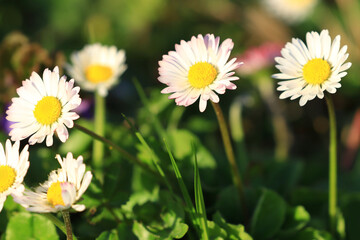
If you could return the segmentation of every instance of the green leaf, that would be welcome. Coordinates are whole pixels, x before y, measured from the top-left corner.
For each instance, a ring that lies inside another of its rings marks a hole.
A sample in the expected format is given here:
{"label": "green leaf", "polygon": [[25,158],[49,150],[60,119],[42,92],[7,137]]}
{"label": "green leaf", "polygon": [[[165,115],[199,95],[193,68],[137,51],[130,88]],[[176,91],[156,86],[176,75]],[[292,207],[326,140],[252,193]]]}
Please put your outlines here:
{"label": "green leaf", "polygon": [[346,228],[347,238],[349,240],[358,240],[360,235],[360,229],[359,225],[360,219],[360,196],[355,196],[348,200],[343,209],[344,216],[346,224]]}
{"label": "green leaf", "polygon": [[160,175],[163,179],[165,182],[165,183],[170,191],[173,192],[173,191],[172,187],[165,174],[163,170],[159,164],[160,164],[160,159],[150,147],[146,141],[145,140],[141,133],[137,131],[135,134],[142,145],[147,151],[147,152],[151,157],[153,165],[154,164]]}
{"label": "green leaf", "polygon": [[152,121],[154,127],[160,139],[161,139],[166,137],[166,133],[160,121],[157,116],[157,112],[154,111],[154,108],[152,108],[149,100],[146,96],[145,92],[138,80],[135,78],[133,78],[133,82],[137,91],[141,101],[145,107],[148,112],[148,115]]}
{"label": "green leaf", "polygon": [[206,211],[202,190],[200,176],[197,162],[196,151],[194,146],[193,148],[193,152],[195,156],[194,165],[194,183],[195,201],[196,211],[200,219],[200,227],[202,231],[202,233],[201,237],[206,240],[209,239],[208,235],[207,222]]}
{"label": "green leaf", "polygon": [[219,212],[216,212],[214,216],[213,217],[214,222],[220,227],[224,229],[226,231],[227,235],[227,239],[234,240],[252,240],[252,237],[248,234],[245,231],[245,230],[244,226],[240,224],[236,225],[228,223],[222,217]]}
{"label": "green leaf", "polygon": [[[60,153],[63,154],[67,154],[68,152],[72,152],[74,156],[81,155],[82,155],[87,151],[93,140],[92,137],[87,134],[86,134],[75,128],[73,129],[72,129],[68,139],[64,144],[63,142],[59,148]],[[91,130],[93,129],[93,125],[90,121],[80,120],[79,120],[78,124]]]}
{"label": "green leaf", "polygon": [[286,193],[293,189],[301,175],[303,168],[303,163],[299,161],[291,161],[287,162],[271,162],[267,167],[267,171],[269,172],[269,176],[265,183],[267,187],[275,190],[280,193]]}
{"label": "green leaf", "polygon": [[286,203],[278,194],[273,191],[265,189],[256,207],[251,223],[251,234],[254,239],[261,240],[265,239],[269,239],[275,235],[280,229],[285,219],[286,211]]}
{"label": "green leaf", "polygon": [[168,152],[177,180],[185,202],[187,210],[188,211],[193,224],[195,227],[198,232],[199,222],[197,216],[196,211],[193,204],[191,200],[191,198],[184,182],[181,174],[174,158],[166,141],[164,140],[166,148]]}
{"label": "green leaf", "polygon": [[294,236],[290,239],[293,240],[333,240],[332,236],[328,232],[322,231],[315,229],[309,227],[299,232]]}
{"label": "green leaf", "polygon": [[298,206],[296,207],[288,207],[284,224],[282,228],[283,229],[279,234],[282,236],[288,236],[295,233],[305,227],[306,225],[310,220],[310,215],[305,209],[303,206]]}
{"label": "green leaf", "polygon": [[96,239],[97,240],[119,240],[118,234],[116,230],[117,229],[112,229],[114,230],[102,232]]}
{"label": "green leaf", "polygon": [[155,203],[156,202],[148,202],[143,205],[134,207],[135,222],[133,227],[133,231],[136,236],[140,239],[179,239],[183,237],[188,231],[188,226],[184,223],[184,212],[183,207],[178,201],[174,199],[171,193],[167,191],[162,191],[160,194],[160,201]]}
{"label": "green leaf", "polygon": [[342,240],[346,238],[345,225],[345,220],[343,215],[340,209],[337,209],[336,224],[336,230],[338,237],[338,238]]}
{"label": "green leaf", "polygon": [[170,146],[172,147],[173,153],[176,159],[184,160],[185,158],[191,159],[193,155],[192,148],[192,143],[197,146],[197,154],[198,164],[199,168],[205,168],[216,169],[216,162],[211,154],[201,143],[198,137],[192,133],[186,130],[173,130],[168,133]]}
{"label": "green leaf", "polygon": [[210,239],[219,240],[223,240],[227,239],[227,232],[217,224],[215,222],[211,221],[207,221],[208,231],[208,232]]}
{"label": "green leaf", "polygon": [[216,207],[217,210],[220,211],[223,216],[227,219],[231,219],[232,221],[241,222],[242,218],[242,209],[240,203],[239,195],[233,193],[237,191],[237,190],[235,186],[228,186],[221,189],[221,190],[217,198]]}
{"label": "green leaf", "polygon": [[157,235],[153,234],[146,229],[142,224],[136,221],[135,221],[133,225],[133,232],[136,236],[138,239],[147,240],[156,240],[160,238]]}
{"label": "green leaf", "polygon": [[55,240],[59,239],[55,227],[51,221],[44,217],[40,215],[36,214],[32,214],[25,212],[23,212],[12,216],[9,221],[6,231],[6,235],[5,239],[8,240],[30,239],[45,240]]}

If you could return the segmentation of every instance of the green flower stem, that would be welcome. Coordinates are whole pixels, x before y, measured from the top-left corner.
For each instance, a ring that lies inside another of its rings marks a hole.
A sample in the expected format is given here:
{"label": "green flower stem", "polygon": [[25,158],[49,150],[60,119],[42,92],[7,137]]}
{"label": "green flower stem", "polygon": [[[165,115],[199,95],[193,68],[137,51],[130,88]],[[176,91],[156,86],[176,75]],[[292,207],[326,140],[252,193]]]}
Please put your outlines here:
{"label": "green flower stem", "polygon": [[244,194],[243,186],[241,178],[237,164],[235,158],[234,152],[233,150],[227,125],[221,109],[218,103],[215,103],[211,101],[213,107],[216,114],[219,125],[226,154],[229,162],[232,175],[233,182],[237,189],[241,205],[245,219],[247,219],[247,212]]}
{"label": "green flower stem", "polygon": [[[65,234],[67,234],[67,230],[63,222],[58,219],[57,217],[50,213],[43,213],[42,215],[46,217],[48,219],[57,227]],[[76,240],[78,239],[73,235],[73,239]]]}
{"label": "green flower stem", "polygon": [[[104,136],[105,118],[105,98],[100,95],[100,94],[96,92],[95,95],[95,110],[94,125],[94,129],[95,133],[101,136]],[[103,165],[104,147],[102,142],[100,141],[94,140],[93,147],[93,164],[96,171],[100,180],[101,178],[102,180],[103,176],[102,171]]]}
{"label": "green flower stem", "polygon": [[236,152],[238,155],[239,165],[241,173],[242,174],[244,174],[244,172],[247,167],[248,161],[246,152],[245,141],[244,133],[243,129],[242,110],[242,104],[239,97],[238,97],[230,107],[229,118],[231,134],[232,138],[235,143]]}
{"label": "green flower stem", "polygon": [[336,120],[333,102],[330,96],[325,96],[326,101],[329,115],[330,134],[329,153],[329,204],[328,208],[330,221],[330,229],[333,234],[336,232],[336,225],[337,203],[337,145]]}
{"label": "green flower stem", "polygon": [[161,178],[161,177],[157,172],[152,169],[146,164],[141,161],[137,158],[128,152],[111,141],[101,136],[86,128],[75,123],[74,122],[74,127],[83,132],[96,139],[109,146],[110,149],[114,149],[120,153],[121,153],[123,157],[124,157],[132,163],[137,165],[147,172],[151,174],[156,177]]}
{"label": "green flower stem", "polygon": [[290,145],[290,132],[287,126],[285,118],[282,110],[278,103],[279,99],[274,93],[274,82],[268,76],[270,75],[267,71],[263,73],[258,73],[256,76],[257,78],[255,82],[259,90],[261,96],[268,107],[271,114],[271,118],[274,131],[275,149],[275,160],[279,162],[283,162],[287,160],[288,156],[288,153]]}
{"label": "green flower stem", "polygon": [[66,229],[67,240],[73,240],[72,228],[71,224],[70,215],[68,210],[63,210],[62,213]]}

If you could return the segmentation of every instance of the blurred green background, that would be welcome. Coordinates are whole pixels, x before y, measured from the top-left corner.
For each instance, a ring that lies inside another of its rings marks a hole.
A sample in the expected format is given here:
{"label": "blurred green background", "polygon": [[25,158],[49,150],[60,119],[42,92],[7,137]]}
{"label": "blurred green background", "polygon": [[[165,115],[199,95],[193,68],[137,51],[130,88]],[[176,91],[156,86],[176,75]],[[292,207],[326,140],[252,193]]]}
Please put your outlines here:
{"label": "blurred green background", "polygon": [[[341,34],[341,45],[348,45],[349,60],[353,65],[341,82],[343,86],[333,96],[338,121],[339,139],[340,189],[352,192],[360,192],[360,176],[356,166],[357,153],[360,143],[360,117],[355,117],[360,106],[359,95],[360,32],[358,26],[360,19],[359,1],[319,1],[309,16],[302,22],[290,24],[276,17],[258,1],[224,0],[176,0],[172,1],[160,0],[66,0],[48,1],[44,0],[22,1],[10,1],[0,0],[0,98],[2,119],[11,98],[16,94],[15,89],[34,71],[41,72],[46,67],[52,68],[57,64],[62,70],[73,51],[77,51],[90,42],[97,42],[125,49],[128,68],[117,86],[111,90],[107,99],[108,135],[125,146],[134,150],[133,142],[121,131],[127,128],[120,113],[127,115],[148,138],[155,134],[133,84],[133,78],[137,78],[149,97],[154,110],[164,126],[171,128],[186,128],[196,135],[204,145],[212,149],[212,153],[223,168],[218,169],[218,174],[227,175],[226,164],[220,162],[222,151],[215,116],[212,109],[208,107],[205,113],[199,113],[197,102],[187,108],[175,106],[175,102],[160,94],[160,90],[165,87],[158,80],[158,62],[182,40],[189,40],[193,35],[211,33],[223,40],[230,37],[235,44],[231,57],[240,57],[246,67],[247,59],[243,56],[247,51],[269,43],[278,46],[278,50],[270,56],[265,56],[267,65],[263,66],[254,65],[255,70],[245,73],[239,72],[240,80],[236,81],[238,88],[220,97],[220,104],[228,119],[230,107],[239,102],[241,106],[246,150],[249,166],[244,178],[255,184],[268,186],[282,193],[293,204],[303,204],[317,213],[316,204],[312,205],[301,197],[302,192],[287,187],[306,187],[318,188],[326,192],[327,172],[328,121],[325,101],[316,99],[300,108],[297,101],[279,100],[275,82],[270,75],[279,71],[274,66],[273,57],[279,54],[279,49],[294,36],[303,40],[307,31],[328,29],[332,38]],[[30,169],[38,173],[27,177],[29,186],[45,179],[49,170],[57,167],[55,162],[38,162]],[[281,185],[277,174],[288,169],[270,165],[279,160],[294,163],[295,181],[288,186]],[[215,198],[210,185],[216,183],[218,187],[231,176],[217,182],[218,176],[204,178],[208,205],[215,205]],[[37,150],[33,158],[43,159],[54,154],[59,149],[64,154],[70,145],[63,147],[58,143],[52,150],[34,146]],[[76,151],[89,159],[89,144]],[[92,102],[92,94],[81,91],[81,97]],[[83,117],[92,118],[91,107]],[[239,220],[229,213],[228,218],[235,222]],[[3,127],[2,140],[8,138]],[[121,127],[113,131],[112,126]],[[193,175],[190,170],[188,180]],[[276,168],[279,172],[270,172]]]}

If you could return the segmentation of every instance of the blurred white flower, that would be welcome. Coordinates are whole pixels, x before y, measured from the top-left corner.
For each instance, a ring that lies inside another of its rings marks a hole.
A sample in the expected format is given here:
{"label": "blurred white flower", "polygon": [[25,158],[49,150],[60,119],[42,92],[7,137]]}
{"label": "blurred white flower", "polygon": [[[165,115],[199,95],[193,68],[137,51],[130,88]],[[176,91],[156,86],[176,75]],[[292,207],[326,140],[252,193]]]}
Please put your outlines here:
{"label": "blurred white flower", "polygon": [[83,89],[90,91],[97,92],[104,97],[108,95],[108,90],[116,84],[119,78],[127,68],[125,61],[126,59],[124,50],[119,50],[114,46],[104,46],[98,43],[94,44],[86,45],[81,51],[73,53],[71,56],[72,65],[67,65],[67,69],[70,74],[81,87]]}
{"label": "blurred white flower", "polygon": [[262,2],[265,7],[268,11],[268,12],[290,24],[300,22],[304,20],[309,14],[311,14],[317,2],[317,0],[262,0]]}

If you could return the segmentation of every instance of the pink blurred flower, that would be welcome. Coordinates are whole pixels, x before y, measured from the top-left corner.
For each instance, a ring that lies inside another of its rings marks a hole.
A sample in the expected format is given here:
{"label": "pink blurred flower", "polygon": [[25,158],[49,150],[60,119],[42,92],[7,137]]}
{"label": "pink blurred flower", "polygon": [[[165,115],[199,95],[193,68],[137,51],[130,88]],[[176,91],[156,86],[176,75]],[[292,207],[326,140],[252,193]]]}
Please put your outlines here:
{"label": "pink blurred flower", "polygon": [[282,45],[278,43],[273,43],[269,42],[259,46],[248,48],[242,55],[238,56],[238,62],[244,62],[244,65],[240,68],[237,69],[237,72],[242,75],[249,75],[254,73],[265,68],[272,66],[274,63],[274,57],[280,56],[280,52]]}

